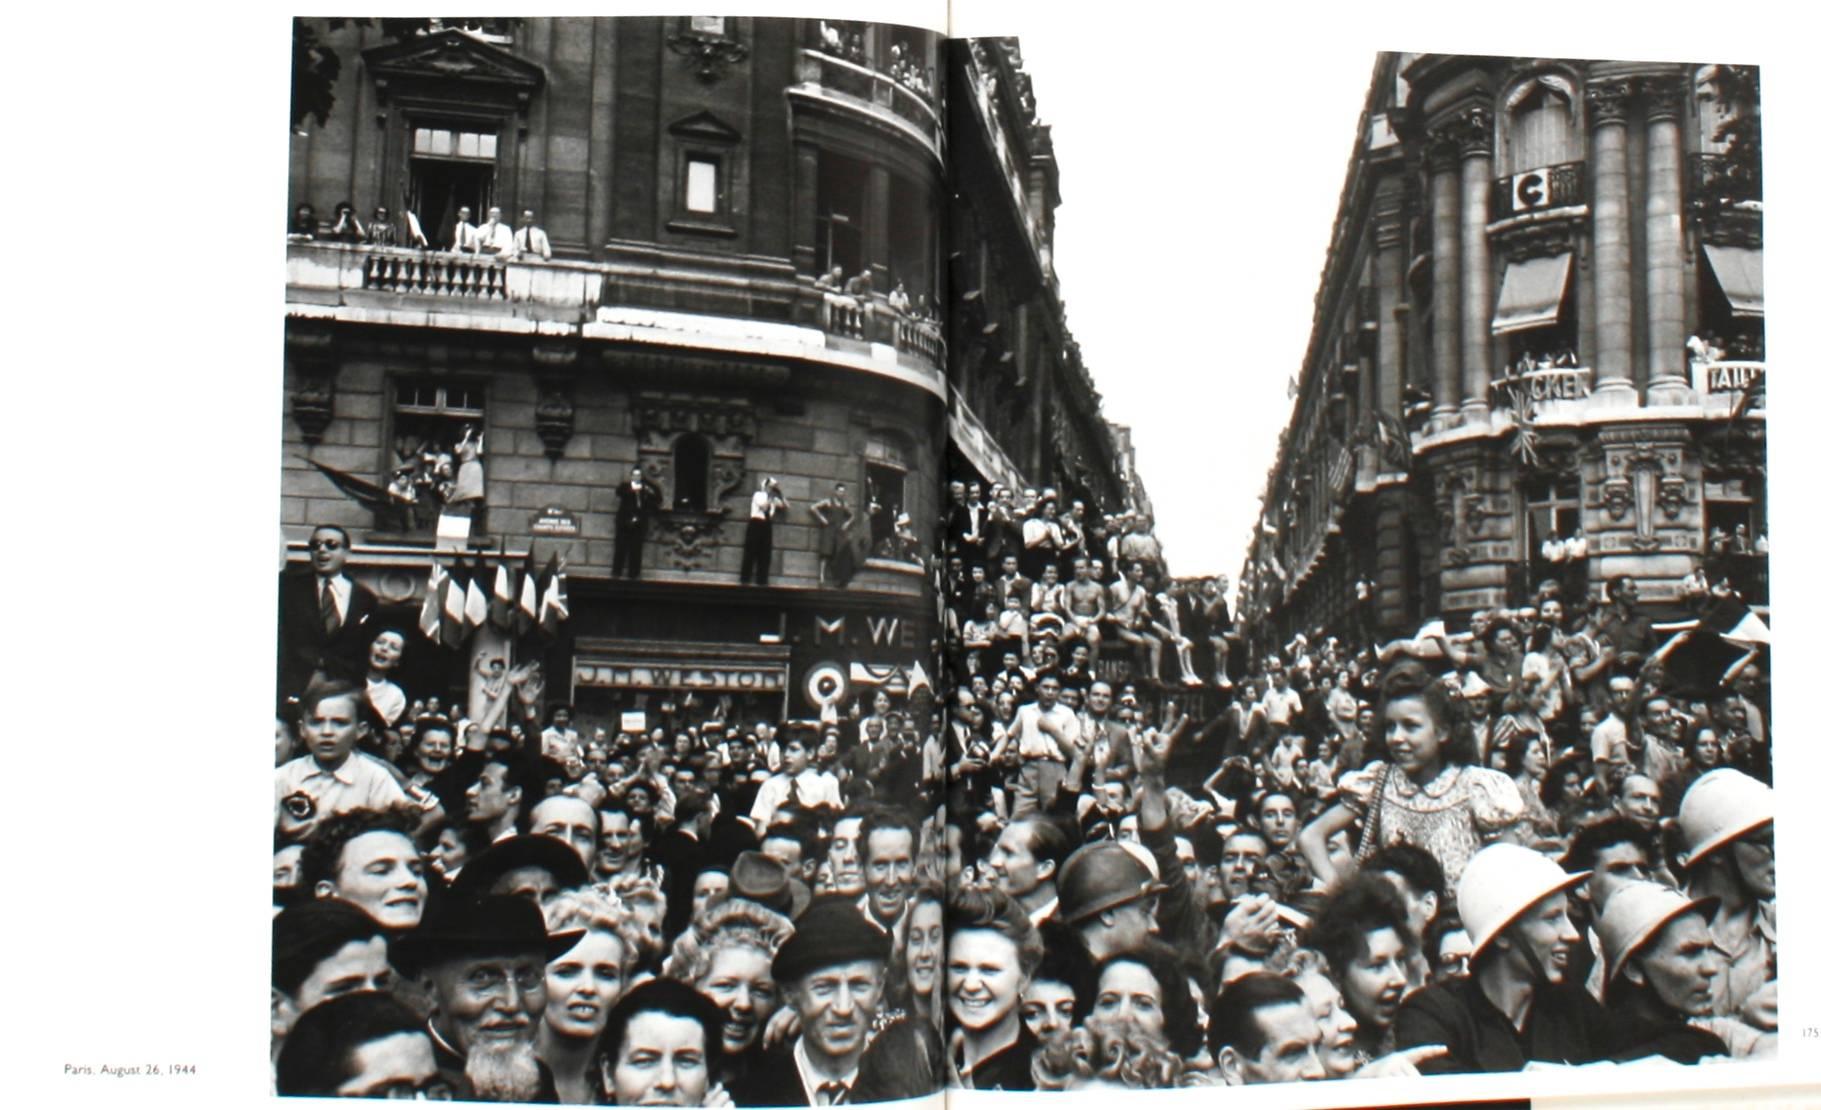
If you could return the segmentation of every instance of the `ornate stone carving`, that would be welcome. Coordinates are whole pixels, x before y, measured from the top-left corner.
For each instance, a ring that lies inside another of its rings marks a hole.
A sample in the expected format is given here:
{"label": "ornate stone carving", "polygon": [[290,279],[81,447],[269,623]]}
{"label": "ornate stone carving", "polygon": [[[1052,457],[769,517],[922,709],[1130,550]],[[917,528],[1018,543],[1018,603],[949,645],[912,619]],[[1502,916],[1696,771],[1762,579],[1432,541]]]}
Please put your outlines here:
{"label": "ornate stone carving", "polygon": [[659,534],[661,542],[678,568],[685,571],[698,570],[713,563],[715,551],[722,542],[723,517],[719,514],[697,513],[667,513],[659,519]]}
{"label": "ornate stone carving", "polygon": [[1651,121],[1667,120],[1680,121],[1688,96],[1687,81],[1681,75],[1660,75],[1644,79],[1641,83],[1646,109],[1647,119]]}
{"label": "ornate stone carving", "polygon": [[570,384],[568,378],[552,375],[539,380],[539,398],[535,411],[535,429],[543,443],[546,455],[553,460],[561,457],[574,431],[575,409],[570,393]]}
{"label": "ornate stone carving", "polygon": [[1429,174],[1458,171],[1460,149],[1453,140],[1450,128],[1445,124],[1429,130],[1422,152],[1423,163]]}
{"label": "ornate stone carving", "polygon": [[1587,93],[1591,119],[1595,127],[1610,124],[1624,124],[1629,118],[1631,101],[1636,92],[1635,83],[1629,79],[1610,79],[1588,84]]}
{"label": "ornate stone carving", "polygon": [[294,384],[290,394],[291,413],[305,443],[311,446],[321,443],[327,428],[334,416],[335,378],[333,369],[298,369],[294,374]]}
{"label": "ornate stone carving", "polygon": [[691,70],[702,84],[716,84],[723,78],[731,65],[745,61],[749,53],[745,45],[725,34],[715,34],[686,29],[671,34],[666,41],[668,48],[686,59]]}
{"label": "ornate stone carving", "polygon": [[306,444],[313,446],[321,443],[328,426],[333,421],[337,371],[333,334],[324,324],[302,321],[287,321],[285,337],[286,360],[292,386],[289,397],[292,416]]}
{"label": "ornate stone carving", "polygon": [[[640,460],[649,473],[668,466],[680,438],[691,434],[703,436],[709,442],[710,458],[705,506],[709,511],[718,507],[722,499],[739,491],[746,478],[746,448],[756,433],[756,415],[750,402],[744,399],[680,394],[641,393],[633,402],[633,427],[638,441]],[[672,482],[658,482],[668,498],[674,498],[677,492]]]}
{"label": "ornate stone carving", "polygon": [[1657,518],[1677,522],[1695,501],[1682,470],[1689,434],[1683,429],[1611,429],[1601,437],[1606,475],[1601,484],[1600,503],[1613,523],[1623,520],[1627,512],[1636,509],[1630,546],[1637,550],[1655,550],[1664,546],[1664,537],[1657,535]]}
{"label": "ornate stone carving", "polygon": [[1490,155],[1493,138],[1493,124],[1491,112],[1483,106],[1474,105],[1441,126],[1462,157]]}

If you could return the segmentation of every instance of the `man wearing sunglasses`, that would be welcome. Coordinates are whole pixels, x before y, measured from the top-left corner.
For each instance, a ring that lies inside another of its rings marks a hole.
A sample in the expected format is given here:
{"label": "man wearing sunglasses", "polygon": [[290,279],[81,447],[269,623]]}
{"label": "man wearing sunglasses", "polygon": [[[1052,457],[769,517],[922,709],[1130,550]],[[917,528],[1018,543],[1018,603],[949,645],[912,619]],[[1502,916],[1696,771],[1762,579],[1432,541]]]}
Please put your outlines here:
{"label": "man wearing sunglasses", "polygon": [[282,589],[279,619],[279,697],[296,697],[316,676],[358,678],[365,673],[367,651],[377,628],[379,601],[372,591],[352,579],[345,570],[351,545],[349,533],[340,526],[325,524],[313,529],[309,543],[311,575],[287,576]]}

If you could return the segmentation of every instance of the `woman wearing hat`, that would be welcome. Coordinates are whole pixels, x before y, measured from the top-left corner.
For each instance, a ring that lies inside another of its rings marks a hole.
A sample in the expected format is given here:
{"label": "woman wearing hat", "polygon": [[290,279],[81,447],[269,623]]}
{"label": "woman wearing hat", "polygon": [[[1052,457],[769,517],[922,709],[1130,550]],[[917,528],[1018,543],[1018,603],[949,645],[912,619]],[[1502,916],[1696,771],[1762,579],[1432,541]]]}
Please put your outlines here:
{"label": "woman wearing hat", "polygon": [[1320,881],[1331,884],[1339,878],[1324,849],[1332,834],[1357,823],[1361,828],[1359,859],[1369,859],[1383,845],[1401,842],[1418,843],[1439,860],[1452,893],[1470,858],[1485,844],[1513,834],[1526,811],[1513,780],[1501,772],[1478,766],[1464,700],[1454,686],[1432,677],[1422,663],[1407,661],[1396,664],[1383,680],[1384,740],[1390,758],[1343,776],[1338,783],[1340,801],[1308,825],[1298,837],[1298,844]]}
{"label": "woman wearing hat", "polygon": [[1712,1017],[1721,965],[1708,923],[1718,904],[1714,899],[1694,901],[1655,883],[1633,882],[1611,895],[1594,928],[1608,959],[1604,996],[1615,1029],[1614,1059],[1627,1060],[1659,1055],[1689,1065],[1709,1057],[1730,1055],[1725,1041],[1710,1031],[1693,1025],[1692,1020]]}

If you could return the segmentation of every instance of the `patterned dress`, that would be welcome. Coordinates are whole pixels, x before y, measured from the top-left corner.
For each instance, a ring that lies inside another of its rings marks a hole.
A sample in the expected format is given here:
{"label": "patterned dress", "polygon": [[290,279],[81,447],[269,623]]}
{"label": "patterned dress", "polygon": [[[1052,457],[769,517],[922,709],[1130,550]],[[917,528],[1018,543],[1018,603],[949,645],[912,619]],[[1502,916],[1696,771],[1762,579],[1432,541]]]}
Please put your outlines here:
{"label": "patterned dress", "polygon": [[[1502,772],[1482,767],[1447,766],[1426,786],[1415,785],[1398,766],[1377,760],[1361,770],[1343,775],[1337,786],[1341,802],[1356,815],[1362,829],[1360,858],[1367,859],[1381,846],[1407,842],[1423,848],[1436,858],[1445,873],[1449,893],[1453,893],[1469,859],[1483,846],[1520,822],[1526,815],[1524,802],[1513,780]],[[1372,815],[1380,779],[1388,776],[1376,821]]]}

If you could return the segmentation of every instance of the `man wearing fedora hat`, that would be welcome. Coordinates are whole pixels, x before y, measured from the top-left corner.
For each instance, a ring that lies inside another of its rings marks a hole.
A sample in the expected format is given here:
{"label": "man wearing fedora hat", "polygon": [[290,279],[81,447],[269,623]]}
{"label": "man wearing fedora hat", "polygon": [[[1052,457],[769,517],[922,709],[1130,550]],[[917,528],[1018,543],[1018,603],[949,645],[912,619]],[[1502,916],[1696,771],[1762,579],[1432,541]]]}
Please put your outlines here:
{"label": "man wearing fedora hat", "polygon": [[1716,991],[1715,1010],[1720,1016],[1739,1017],[1758,1029],[1775,1030],[1777,1023],[1774,798],[1772,788],[1739,770],[1722,767],[1704,774],[1688,786],[1680,804],[1678,823],[1685,846],[1686,894],[1695,900],[1716,899],[1718,908],[1712,920],[1712,935],[1726,966]]}
{"label": "man wearing fedora hat", "polygon": [[1157,911],[1160,895],[1166,890],[1139,855],[1137,847],[1113,841],[1097,841],[1081,846],[1065,861],[1058,876],[1058,917],[1073,930],[1093,959],[1097,961],[1135,949],[1158,930]]}
{"label": "man wearing fedora hat", "polygon": [[584,934],[579,930],[547,934],[541,912],[528,898],[489,894],[479,898],[450,898],[433,917],[398,943],[394,957],[403,971],[416,977],[428,1003],[428,1028],[434,1043],[437,1069],[461,1099],[557,1103],[552,1073],[534,1054],[535,1033],[546,1005],[545,963],[571,948]]}
{"label": "man wearing fedora hat", "polygon": [[1467,864],[1457,890],[1459,910],[1473,944],[1469,975],[1437,982],[1407,997],[1395,1018],[1394,1033],[1397,1048],[1442,1044],[1448,1053],[1421,1063],[1423,1073],[1517,1071],[1533,1061],[1574,1065],[1609,1058],[1610,1022],[1602,1009],[1579,985],[1569,981],[1570,954],[1578,935],[1568,916],[1568,890],[1587,879],[1587,872],[1569,873],[1540,853],[1517,845],[1498,843],[1482,848]]}
{"label": "man wearing fedora hat", "polygon": [[525,898],[542,909],[560,893],[586,886],[589,880],[589,871],[572,847],[555,837],[541,834],[525,834],[510,837],[495,843],[464,865],[450,892],[458,897],[474,898],[487,895],[505,895]]}
{"label": "man wearing fedora hat", "polygon": [[1708,923],[1719,903],[1714,899],[1692,900],[1652,882],[1626,883],[1609,897],[1595,927],[1608,958],[1605,993],[1615,1035],[1614,1058],[1622,1060],[1661,1056],[1689,1065],[1709,1057],[1730,1055],[1725,1040],[1691,1021],[1712,1017],[1721,963]]}
{"label": "man wearing fedora hat", "polygon": [[850,1099],[871,1024],[883,1003],[886,967],[893,944],[885,932],[867,921],[850,899],[836,895],[816,899],[795,921],[795,932],[779,948],[771,966],[773,975],[802,1025],[798,1037],[767,1052],[759,1065],[750,1089],[767,1091],[767,1104],[781,1106],[821,1106],[846,1104]]}

